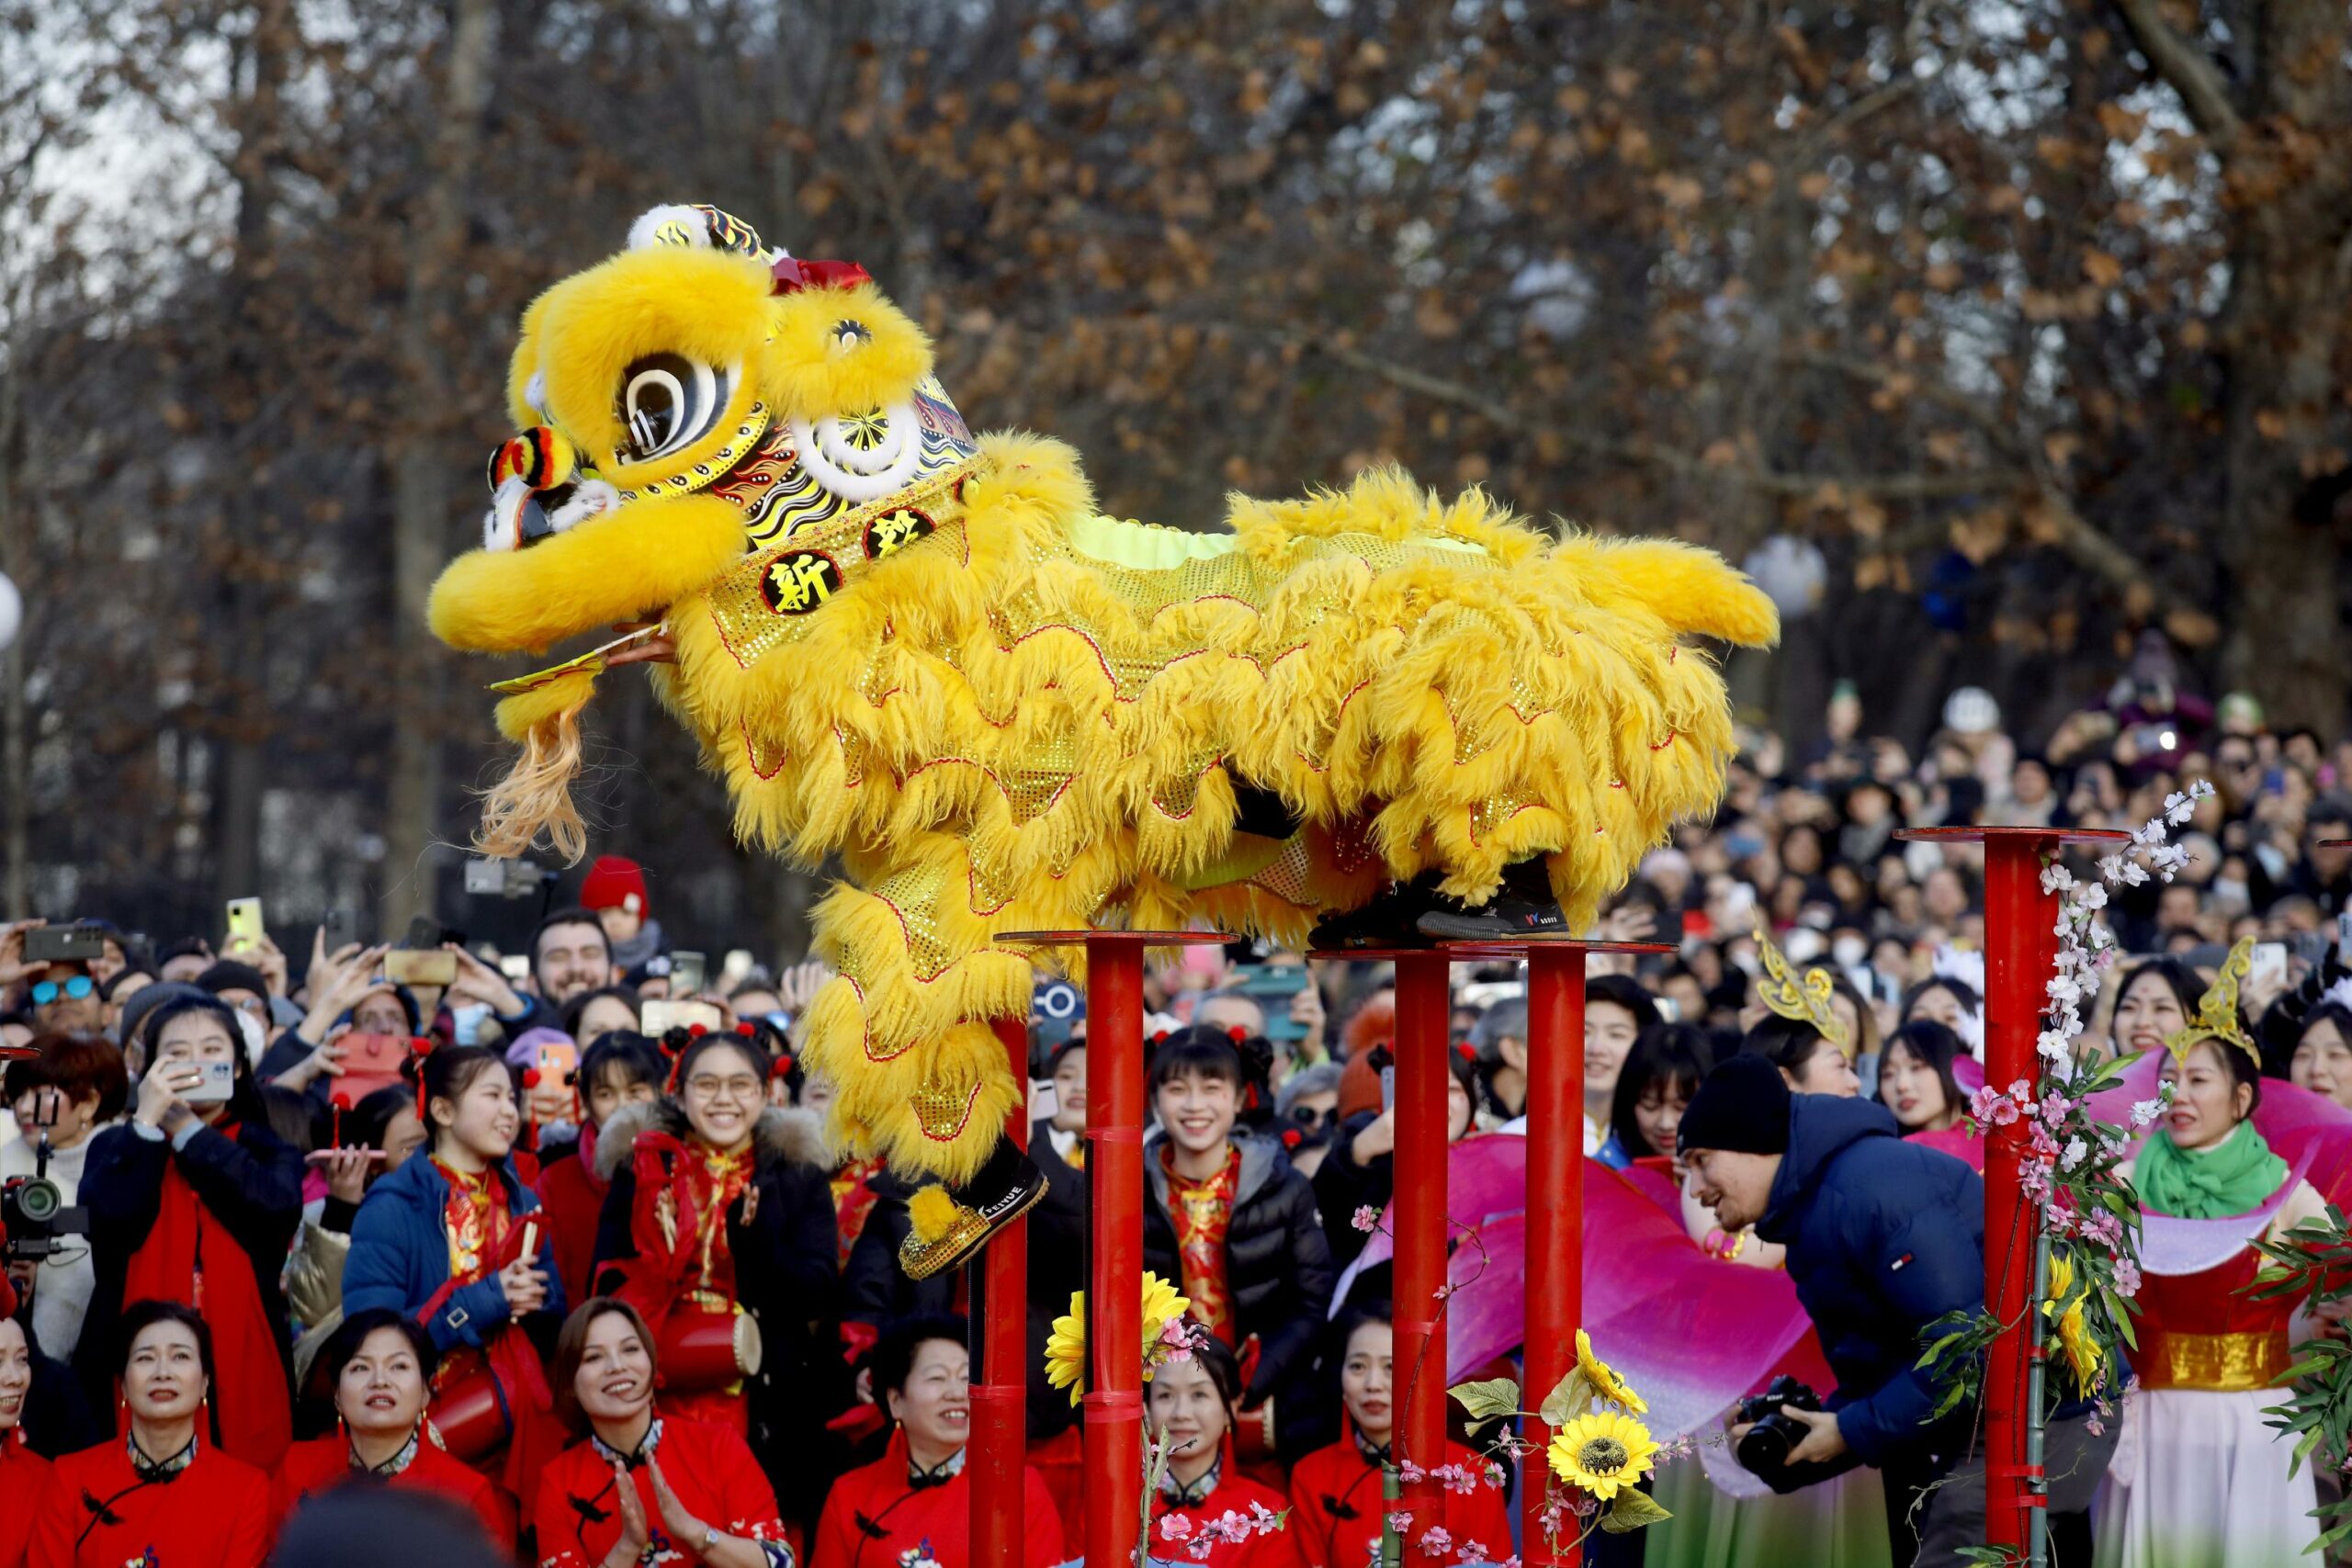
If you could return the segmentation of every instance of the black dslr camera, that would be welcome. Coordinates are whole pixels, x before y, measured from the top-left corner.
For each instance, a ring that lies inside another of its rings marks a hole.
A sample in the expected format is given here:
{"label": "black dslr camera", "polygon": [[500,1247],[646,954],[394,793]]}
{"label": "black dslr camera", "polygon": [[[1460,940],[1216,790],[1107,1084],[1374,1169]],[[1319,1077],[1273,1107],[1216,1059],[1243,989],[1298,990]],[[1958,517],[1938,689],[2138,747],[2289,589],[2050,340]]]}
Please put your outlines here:
{"label": "black dslr camera", "polygon": [[1823,1409],[1818,1395],[1811,1387],[1785,1374],[1774,1380],[1763,1393],[1743,1399],[1737,1406],[1736,1422],[1753,1424],[1738,1443],[1735,1455],[1742,1466],[1766,1482],[1775,1493],[1785,1494],[1828,1478],[1846,1467],[1814,1463],[1790,1465],[1789,1455],[1806,1438],[1808,1427],[1784,1413],[1791,1409],[1817,1412]]}
{"label": "black dslr camera", "polygon": [[0,1185],[0,1226],[6,1233],[6,1256],[10,1261],[43,1260],[69,1246],[65,1237],[85,1235],[89,1228],[88,1213],[85,1207],[65,1205],[61,1187],[44,1176],[17,1178]]}

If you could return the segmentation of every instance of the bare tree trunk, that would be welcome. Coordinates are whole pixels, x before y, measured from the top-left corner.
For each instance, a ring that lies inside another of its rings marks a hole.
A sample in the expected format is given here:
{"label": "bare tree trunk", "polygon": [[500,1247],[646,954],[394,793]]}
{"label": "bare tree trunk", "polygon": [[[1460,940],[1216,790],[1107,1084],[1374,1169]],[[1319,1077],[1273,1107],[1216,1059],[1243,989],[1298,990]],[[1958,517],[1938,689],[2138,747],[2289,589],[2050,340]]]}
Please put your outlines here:
{"label": "bare tree trunk", "polygon": [[2308,724],[2332,733],[2342,724],[2352,687],[2342,656],[2333,506],[2346,466],[2332,439],[2333,358],[2352,283],[2352,182],[2342,150],[2352,132],[2352,83],[2338,64],[2352,41],[2352,18],[2339,0],[2267,0],[2233,17],[2231,32],[2251,63],[2243,91],[2161,15],[2157,0],[2115,0],[2143,56],[2172,87],[2223,165],[2226,216],[2233,228],[2230,295],[2222,323],[2227,378],[2224,451],[2226,490],[2221,548],[2234,579],[2222,657],[2224,681],[2262,696],[2274,724]]}
{"label": "bare tree trunk", "polygon": [[[260,893],[262,796],[266,777],[267,689],[266,605],[263,588],[241,569],[238,539],[259,519],[259,487],[232,485],[223,499],[223,578],[219,590],[226,656],[220,694],[230,698],[219,716],[217,760],[211,784],[217,894],[225,899]],[[233,169],[238,196],[234,249],[230,265],[226,317],[230,326],[222,374],[223,405],[231,416],[216,433],[225,450],[234,449],[233,420],[250,414],[259,401],[260,371],[253,345],[265,335],[255,312],[267,273],[272,175],[282,155],[280,100],[298,32],[292,0],[263,0],[251,36],[252,96],[243,107]]]}
{"label": "bare tree trunk", "polygon": [[2230,198],[2239,220],[2224,338],[2231,376],[2225,445],[2229,483],[2223,537],[2236,581],[2222,667],[2228,682],[2260,694],[2275,725],[2309,725],[2335,734],[2346,717],[2348,687],[2341,630],[2333,501],[2343,466],[2331,417],[2336,388],[2332,366],[2352,282],[2352,181],[2346,178],[2344,147],[2352,129],[2352,87],[2339,63],[2352,38],[2346,7],[2335,0],[2275,0],[2265,7],[2252,119],[2230,164]]}
{"label": "bare tree trunk", "polygon": [[[0,824],[0,919],[22,918],[32,913],[29,835],[30,752],[25,688],[28,641],[35,607],[28,602],[16,637],[0,658],[0,799],[5,801],[5,822]],[[0,377],[0,575],[22,588],[28,552],[22,546],[31,525],[17,514],[18,480],[24,449],[21,390],[25,333],[13,333],[8,355],[9,373]],[[21,312],[11,311],[12,322],[21,328]]]}
{"label": "bare tree trunk", "polygon": [[436,824],[444,777],[440,717],[444,705],[444,661],[425,626],[425,610],[432,583],[449,552],[455,471],[443,444],[453,370],[446,346],[460,303],[456,285],[466,240],[466,195],[478,163],[498,28],[496,0],[453,0],[427,176],[414,218],[400,363],[401,416],[390,446],[393,493],[393,662],[402,678],[398,682],[386,822],[387,861],[379,908],[380,930],[392,932],[413,913],[433,910],[445,855],[436,849]]}

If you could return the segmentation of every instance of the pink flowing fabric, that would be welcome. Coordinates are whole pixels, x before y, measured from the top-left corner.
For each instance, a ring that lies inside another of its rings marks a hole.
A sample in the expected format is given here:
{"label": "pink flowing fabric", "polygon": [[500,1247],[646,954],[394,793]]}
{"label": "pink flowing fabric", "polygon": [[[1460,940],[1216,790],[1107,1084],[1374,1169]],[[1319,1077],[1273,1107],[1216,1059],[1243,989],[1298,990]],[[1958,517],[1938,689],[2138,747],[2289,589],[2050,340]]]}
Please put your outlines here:
{"label": "pink flowing fabric", "polygon": [[[1588,1158],[1585,1165],[1583,1323],[1597,1352],[1641,1393],[1649,1406],[1648,1426],[1661,1438],[1700,1431],[1742,1396],[1787,1371],[1825,1391],[1835,1385],[1786,1273],[1712,1258],[1685,1235],[1670,1184],[1654,1171],[1618,1172]],[[1493,1134],[1453,1145],[1449,1170],[1449,1217],[1476,1237],[1456,1235],[1449,1262],[1447,1382],[1458,1382],[1516,1352],[1523,1337],[1525,1274],[1524,1138]],[[1357,1266],[1364,1269],[1392,1257],[1393,1208]]]}

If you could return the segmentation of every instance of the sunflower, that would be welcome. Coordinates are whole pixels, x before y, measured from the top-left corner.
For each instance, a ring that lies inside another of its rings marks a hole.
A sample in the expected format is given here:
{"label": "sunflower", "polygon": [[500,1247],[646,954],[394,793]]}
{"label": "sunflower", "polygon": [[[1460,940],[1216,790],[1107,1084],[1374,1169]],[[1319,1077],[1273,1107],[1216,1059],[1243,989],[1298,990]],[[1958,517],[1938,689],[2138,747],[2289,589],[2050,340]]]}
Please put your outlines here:
{"label": "sunflower", "polygon": [[[1084,1291],[1072,1292],[1069,1314],[1055,1319],[1046,1349],[1046,1369],[1049,1386],[1068,1389],[1071,1404],[1077,1407],[1082,1396],[1087,1349]],[[1142,1276],[1141,1330],[1145,1356],[1144,1379],[1149,1382],[1152,1367],[1169,1354],[1160,1338],[1170,1322],[1182,1318],[1189,1308],[1189,1301],[1158,1275],[1148,1272]]]}
{"label": "sunflower", "polygon": [[1578,1368],[1604,1401],[1617,1404],[1634,1414],[1646,1414],[1646,1404],[1594,1351],[1587,1333],[1579,1328],[1575,1334]]}
{"label": "sunflower", "polygon": [[1622,1487],[1629,1487],[1654,1468],[1653,1460],[1659,1448],[1641,1423],[1619,1412],[1604,1411],[1577,1416],[1555,1434],[1547,1450],[1553,1474],[1601,1502],[1611,1501]]}
{"label": "sunflower", "polygon": [[1083,1292],[1072,1292],[1069,1314],[1055,1318],[1046,1350],[1046,1370],[1049,1386],[1068,1389],[1073,1408],[1080,1403],[1086,1348]]}
{"label": "sunflower", "polygon": [[2050,1257],[2049,1292],[2041,1310],[2044,1317],[2056,1319],[2056,1336],[2078,1388],[2090,1389],[2096,1385],[2106,1352],[2088,1330],[2086,1316],[2088,1289],[2068,1303],[2065,1299],[2074,1286],[2074,1268],[2064,1248],[2053,1248]]}

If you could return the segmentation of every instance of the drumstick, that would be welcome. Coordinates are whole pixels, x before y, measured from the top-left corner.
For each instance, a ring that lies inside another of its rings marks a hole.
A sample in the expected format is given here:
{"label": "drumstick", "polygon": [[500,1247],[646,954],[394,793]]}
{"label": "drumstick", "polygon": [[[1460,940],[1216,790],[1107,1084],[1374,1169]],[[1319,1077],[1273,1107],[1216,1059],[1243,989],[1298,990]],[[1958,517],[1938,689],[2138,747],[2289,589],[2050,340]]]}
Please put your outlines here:
{"label": "drumstick", "polygon": [[536,1219],[526,1221],[518,1259],[528,1263],[536,1258],[538,1224]]}

